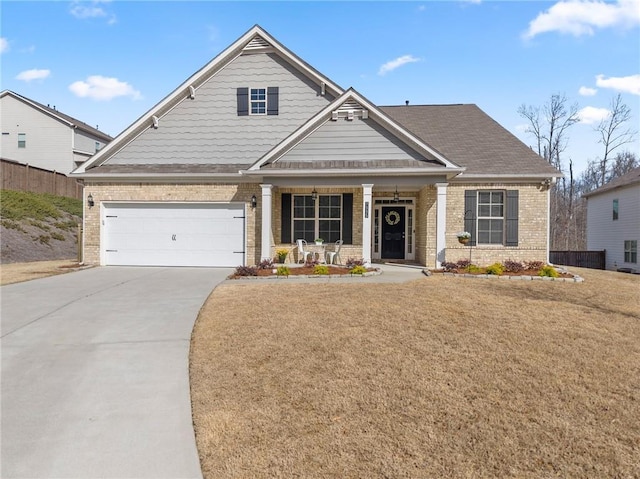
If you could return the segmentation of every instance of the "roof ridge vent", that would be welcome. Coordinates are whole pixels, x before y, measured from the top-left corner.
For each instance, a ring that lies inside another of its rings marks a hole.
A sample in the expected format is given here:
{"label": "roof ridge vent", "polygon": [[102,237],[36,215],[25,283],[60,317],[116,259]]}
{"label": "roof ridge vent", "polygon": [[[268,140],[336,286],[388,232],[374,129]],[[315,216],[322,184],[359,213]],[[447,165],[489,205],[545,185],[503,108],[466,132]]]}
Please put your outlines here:
{"label": "roof ridge vent", "polygon": [[271,48],[271,44],[259,35],[256,35],[251,39],[243,49],[243,51],[248,51],[267,48]]}

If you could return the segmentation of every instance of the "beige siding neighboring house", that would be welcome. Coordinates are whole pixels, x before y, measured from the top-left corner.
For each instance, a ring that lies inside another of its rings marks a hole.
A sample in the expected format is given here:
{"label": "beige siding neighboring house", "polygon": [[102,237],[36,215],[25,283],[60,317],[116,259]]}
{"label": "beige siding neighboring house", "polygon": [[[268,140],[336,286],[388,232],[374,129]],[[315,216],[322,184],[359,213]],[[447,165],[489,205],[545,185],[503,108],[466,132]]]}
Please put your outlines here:
{"label": "beige siding neighboring house", "polygon": [[587,202],[587,249],[592,250],[606,250],[606,268],[611,270],[624,269],[634,272],[640,272],[638,260],[638,245],[640,241],[640,166],[624,175],[585,195]]}
{"label": "beige siding neighboring house", "polygon": [[111,137],[88,125],[65,114],[8,90],[4,90],[0,95],[0,128],[2,135],[0,157],[13,161],[60,173],[67,174],[80,165],[111,141]]}
{"label": "beige siding neighboring house", "polygon": [[287,49],[261,27],[255,26],[181,85],[73,174],[85,180],[85,213],[84,260],[88,263],[110,265],[130,264],[149,265],[224,266],[254,264],[283,247],[294,250],[296,240],[322,237],[326,243],[343,242],[340,258],[355,257],[370,261],[406,261],[433,267],[469,256],[469,247],[458,244],[456,232],[471,231],[474,262],[481,264],[504,260],[548,260],[548,189],[561,174],[474,105],[376,106],[352,88],[343,89]]}

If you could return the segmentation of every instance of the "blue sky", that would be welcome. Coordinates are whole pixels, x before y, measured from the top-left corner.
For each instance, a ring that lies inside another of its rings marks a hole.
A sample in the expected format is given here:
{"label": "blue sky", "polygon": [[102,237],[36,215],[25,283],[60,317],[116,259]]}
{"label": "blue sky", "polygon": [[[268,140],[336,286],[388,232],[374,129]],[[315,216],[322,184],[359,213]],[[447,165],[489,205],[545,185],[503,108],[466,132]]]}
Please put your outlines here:
{"label": "blue sky", "polygon": [[[640,123],[640,0],[596,1],[448,1],[342,2],[338,1],[240,2],[202,1],[194,2],[144,1],[112,1],[2,1],[1,6],[1,89],[8,89],[53,107],[115,136],[257,23],[304,60],[344,88],[351,86],[377,105],[416,104],[474,103],[530,146],[534,139],[523,131],[526,121],[516,113],[520,105],[543,106],[553,94],[566,95],[569,104],[578,103],[582,121],[569,130],[565,162],[572,157],[577,173],[604,151],[593,130],[619,92],[634,116],[630,127],[638,131]],[[640,155],[639,134],[635,142],[624,147]]]}

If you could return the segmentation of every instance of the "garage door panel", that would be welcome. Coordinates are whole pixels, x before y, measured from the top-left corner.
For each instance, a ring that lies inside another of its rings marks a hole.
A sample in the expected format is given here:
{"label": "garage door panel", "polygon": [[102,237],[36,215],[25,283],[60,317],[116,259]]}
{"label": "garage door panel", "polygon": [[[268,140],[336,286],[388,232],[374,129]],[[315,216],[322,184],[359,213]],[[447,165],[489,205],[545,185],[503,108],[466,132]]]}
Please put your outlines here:
{"label": "garage door panel", "polygon": [[104,263],[108,265],[183,266],[221,266],[234,267],[244,263],[244,206],[229,204],[121,204],[104,206]]}

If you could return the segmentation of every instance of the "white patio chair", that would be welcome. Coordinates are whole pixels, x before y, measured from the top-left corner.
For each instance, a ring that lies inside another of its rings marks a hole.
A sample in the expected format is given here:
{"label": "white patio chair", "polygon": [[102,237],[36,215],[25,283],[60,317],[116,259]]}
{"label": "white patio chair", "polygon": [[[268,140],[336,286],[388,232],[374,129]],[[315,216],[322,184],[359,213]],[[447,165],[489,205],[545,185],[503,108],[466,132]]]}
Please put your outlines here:
{"label": "white patio chair", "polygon": [[298,262],[305,263],[306,263],[308,257],[312,255],[312,252],[307,249],[307,244],[306,240],[302,239],[297,239],[296,241],[298,249]]}
{"label": "white patio chair", "polygon": [[343,243],[343,240],[339,239],[341,240],[339,240],[335,242],[335,246],[333,251],[326,251],[325,253],[325,257],[327,264],[334,264],[334,262],[334,261],[339,260],[336,264],[341,264],[341,259],[339,254],[340,252],[341,247]]}

